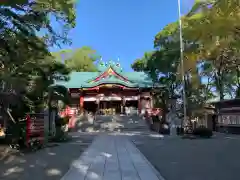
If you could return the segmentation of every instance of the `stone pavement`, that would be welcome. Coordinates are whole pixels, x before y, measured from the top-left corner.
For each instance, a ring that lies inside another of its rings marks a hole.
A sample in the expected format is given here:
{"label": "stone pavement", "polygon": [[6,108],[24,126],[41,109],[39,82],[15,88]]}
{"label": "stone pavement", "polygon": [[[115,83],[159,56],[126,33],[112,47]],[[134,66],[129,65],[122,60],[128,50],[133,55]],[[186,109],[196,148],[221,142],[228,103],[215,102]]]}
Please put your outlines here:
{"label": "stone pavement", "polygon": [[0,180],[59,180],[69,169],[69,167],[73,161],[79,157],[91,144],[96,136],[95,135],[78,133],[74,135],[72,140],[68,142],[64,143],[54,144],[49,145],[48,147],[35,152],[29,153],[23,153],[17,152],[13,150],[4,155],[0,156]]}
{"label": "stone pavement", "polygon": [[240,137],[239,135],[221,134],[216,133],[214,137],[210,139],[184,139],[177,137],[165,137],[160,140],[156,138],[149,136],[131,136],[132,141],[141,152],[161,174],[166,180],[240,180],[240,163],[240,155],[239,157],[240,149],[240,142],[239,144]]}
{"label": "stone pavement", "polygon": [[164,180],[161,176],[135,146],[126,136],[122,136],[106,134],[103,134],[98,136],[92,144],[71,166],[68,172],[63,176],[61,180]]}

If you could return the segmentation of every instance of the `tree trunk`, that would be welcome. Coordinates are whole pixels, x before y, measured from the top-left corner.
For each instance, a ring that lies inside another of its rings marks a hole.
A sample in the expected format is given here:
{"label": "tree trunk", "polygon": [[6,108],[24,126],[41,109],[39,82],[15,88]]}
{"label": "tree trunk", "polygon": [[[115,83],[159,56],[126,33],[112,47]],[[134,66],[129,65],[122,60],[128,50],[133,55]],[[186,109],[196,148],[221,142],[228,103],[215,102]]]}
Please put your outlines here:
{"label": "tree trunk", "polygon": [[224,92],[222,84],[219,86],[219,91],[220,101],[223,100],[224,100]]}
{"label": "tree trunk", "polygon": [[222,67],[218,68],[216,73],[215,74],[215,78],[214,76],[216,84],[216,88],[219,93],[220,101],[223,100],[224,100],[224,94],[223,79],[223,74],[221,68]]}
{"label": "tree trunk", "polygon": [[224,100],[224,82],[223,84],[224,77],[223,79],[224,73],[224,68],[225,66],[224,61],[224,57],[220,56],[218,60],[219,62],[220,60],[219,65],[217,69],[216,76],[217,80],[216,78],[217,85],[216,87],[219,93],[220,99],[221,100],[219,101]]}
{"label": "tree trunk", "polygon": [[240,68],[238,65],[236,69],[237,79],[237,86],[235,98],[240,98]]}

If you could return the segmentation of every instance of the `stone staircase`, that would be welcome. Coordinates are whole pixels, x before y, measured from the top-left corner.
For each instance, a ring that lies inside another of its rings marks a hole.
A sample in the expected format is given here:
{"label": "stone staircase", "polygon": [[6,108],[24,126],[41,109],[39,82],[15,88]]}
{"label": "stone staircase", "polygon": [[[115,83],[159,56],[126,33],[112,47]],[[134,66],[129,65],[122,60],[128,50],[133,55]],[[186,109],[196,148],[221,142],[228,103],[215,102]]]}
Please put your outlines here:
{"label": "stone staircase", "polygon": [[97,116],[94,122],[95,123],[90,123],[86,118],[82,118],[77,121],[76,126],[76,130],[79,132],[149,132],[149,129],[147,125],[143,119],[136,115],[126,116],[114,115],[116,116]]}

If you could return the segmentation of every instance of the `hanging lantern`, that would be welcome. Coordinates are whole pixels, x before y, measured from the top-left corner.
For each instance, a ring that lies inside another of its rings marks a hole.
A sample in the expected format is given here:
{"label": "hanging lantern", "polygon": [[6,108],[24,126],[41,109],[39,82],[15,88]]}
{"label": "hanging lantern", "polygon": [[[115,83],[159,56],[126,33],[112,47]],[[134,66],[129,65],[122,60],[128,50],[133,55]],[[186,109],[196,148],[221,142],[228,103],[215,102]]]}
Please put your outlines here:
{"label": "hanging lantern", "polygon": [[99,98],[96,98],[96,104],[99,104],[100,100]]}

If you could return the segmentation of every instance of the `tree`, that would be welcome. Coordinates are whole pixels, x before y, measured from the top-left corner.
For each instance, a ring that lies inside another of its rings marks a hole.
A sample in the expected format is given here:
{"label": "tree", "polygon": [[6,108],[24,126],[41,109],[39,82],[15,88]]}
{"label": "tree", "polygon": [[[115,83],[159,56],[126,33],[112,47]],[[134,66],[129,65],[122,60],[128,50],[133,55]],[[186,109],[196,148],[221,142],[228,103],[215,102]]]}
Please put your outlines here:
{"label": "tree", "polygon": [[101,57],[96,53],[97,52],[89,47],[85,46],[84,47],[75,49],[73,50],[67,49],[69,50],[63,50],[56,52],[51,53],[57,61],[65,64],[70,70],[80,72],[92,72],[97,71],[97,68],[95,64],[94,63]]}
{"label": "tree", "polygon": [[[199,68],[199,63],[209,63],[215,68],[212,68],[215,81],[214,80],[216,88],[220,95],[220,99],[224,98],[225,81],[224,79],[227,73],[229,73],[229,66],[231,63],[231,69],[234,69],[231,62],[235,62],[235,67],[240,62],[232,60],[236,57],[235,53],[239,43],[239,6],[239,1],[211,0],[207,0],[205,1],[196,1],[190,12],[186,16],[182,17],[183,25],[184,53],[184,64],[185,80],[191,76],[191,80],[192,82],[194,77],[196,83],[200,76],[198,72]],[[155,39],[155,47],[162,47],[163,44],[178,40],[179,33],[178,22],[175,22],[168,25],[161,31],[157,35]]]}
{"label": "tree", "polygon": [[101,56],[97,55],[96,51],[92,49],[89,47],[84,47],[71,51],[67,51],[69,52],[65,53],[66,57],[65,63],[67,67],[69,67],[71,70],[79,72],[92,72],[97,71],[97,68],[94,63],[99,57]]}
{"label": "tree", "polygon": [[[1,65],[0,79],[2,87],[1,92],[12,92],[20,96],[23,101],[27,102],[27,106],[34,111],[43,106],[44,99],[46,96],[48,86],[52,84],[57,75],[62,74],[67,74],[69,71],[64,64],[54,61],[49,52],[47,47],[70,42],[67,36],[68,31],[75,26],[75,2],[67,0],[62,1],[58,0],[53,2],[48,0],[37,0],[33,1],[17,0],[12,1],[5,1],[1,2],[0,13],[0,35],[1,43],[0,47]],[[53,26],[52,21],[54,18],[61,26]],[[28,110],[20,112],[23,114]]]}
{"label": "tree", "polygon": [[[232,40],[232,47],[238,47],[239,43],[240,33],[240,26],[239,21],[240,13],[239,15],[240,7],[240,2],[237,0],[225,1],[227,0],[209,0],[201,1],[197,0],[195,3],[189,13],[188,12],[188,17],[197,17],[201,19],[201,23],[191,21],[192,26],[190,30],[192,38],[196,38],[196,34],[193,33],[197,33],[199,39],[204,40],[204,44],[210,43],[210,47],[213,41],[214,43],[217,37],[220,39],[228,39],[228,42]],[[207,26],[209,31],[207,31],[203,28]]]}
{"label": "tree", "polygon": [[[135,60],[135,61],[131,67],[135,67],[135,70],[139,71],[143,71],[150,75],[150,76],[153,80],[154,84],[160,84],[165,86],[165,88],[160,90],[156,88],[155,87],[153,91],[155,103],[156,106],[160,106],[163,110],[163,113],[166,113],[168,111],[168,107],[169,99],[175,97],[180,84],[178,79],[177,78],[177,66],[179,58],[179,53],[176,51],[171,51],[170,52],[168,48],[161,48],[163,49],[153,51],[151,52],[144,53],[144,54],[143,58]],[[165,120],[165,114],[163,114],[163,120]],[[139,64],[141,66],[136,66]]]}
{"label": "tree", "polygon": [[145,63],[143,59],[136,59],[133,63],[132,65],[131,63],[131,67],[134,71],[138,72],[141,72],[145,70]]}
{"label": "tree", "polygon": [[[59,43],[64,43],[68,42],[67,37],[67,33],[71,28],[75,27],[75,1],[67,0],[58,0],[54,1],[46,0],[35,0],[31,1],[25,0],[15,0],[11,1],[1,1],[0,16],[1,19],[0,28],[3,29],[13,35],[20,33],[25,41],[26,46],[30,41],[32,46],[34,46],[34,42],[39,41],[38,36],[40,31],[42,38],[47,45],[59,45]],[[58,26],[52,26],[52,20],[55,20],[58,24]]]}
{"label": "tree", "polygon": [[145,52],[143,57],[135,60],[131,66],[134,71],[139,71],[137,72],[144,71],[147,66],[147,63],[148,61],[151,57],[153,53],[154,52]]}
{"label": "tree", "polygon": [[[233,0],[234,1],[216,0],[209,0],[205,1],[197,1],[188,15],[189,22],[188,23],[189,27],[185,29],[185,33],[188,38],[198,42],[202,46],[199,50],[199,57],[206,61],[210,61],[212,65],[212,70],[214,74],[216,88],[219,93],[221,101],[224,97],[224,91],[226,86],[231,87],[225,83],[227,82],[226,78],[230,72],[231,71],[238,71],[238,67],[240,63],[238,56],[239,39],[240,29],[240,25],[239,21],[240,15],[238,12],[240,11],[239,1]],[[195,20],[191,20],[194,16]],[[205,30],[207,26],[208,31]]]}

